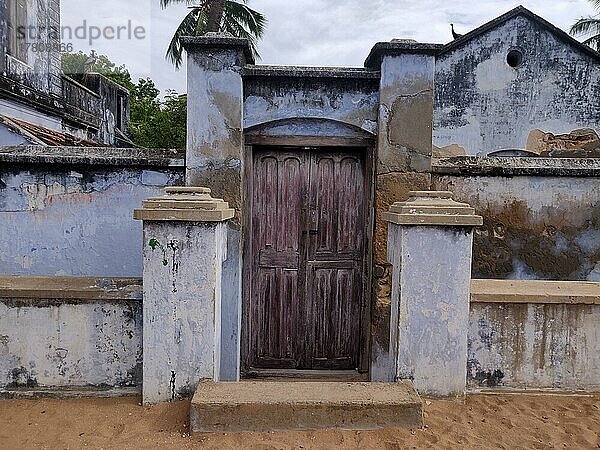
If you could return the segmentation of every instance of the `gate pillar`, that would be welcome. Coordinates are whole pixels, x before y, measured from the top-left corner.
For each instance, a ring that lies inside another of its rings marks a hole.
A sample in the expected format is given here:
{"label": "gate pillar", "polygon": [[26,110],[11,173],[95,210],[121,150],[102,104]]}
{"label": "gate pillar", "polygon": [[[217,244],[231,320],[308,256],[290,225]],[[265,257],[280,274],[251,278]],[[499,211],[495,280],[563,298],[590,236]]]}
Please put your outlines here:
{"label": "gate pillar", "polygon": [[242,191],[243,181],[244,140],[243,133],[243,71],[246,64],[253,64],[255,60],[248,40],[221,33],[207,33],[202,36],[181,38],[188,55],[187,62],[188,79],[187,92],[188,106],[187,119],[186,186],[207,186],[220,194],[236,211],[236,216],[227,223],[228,258],[223,268],[222,300],[223,314],[221,376],[224,381],[239,381],[242,296],[242,219],[245,215]]}
{"label": "gate pillar", "polygon": [[145,200],[142,208],[134,211],[134,218],[143,221],[143,403],[148,404],[166,401],[193,393],[200,379],[219,380],[221,340],[221,288],[222,266],[226,258],[227,235],[225,222],[234,216],[234,210],[223,200],[211,198],[209,188],[179,187],[167,187],[165,195]]}
{"label": "gate pillar", "polygon": [[388,258],[393,265],[392,284],[392,305],[390,331],[390,339],[395,365],[395,380],[411,379],[419,392],[426,395],[444,396],[464,394],[466,379],[468,318],[469,314],[473,227],[483,225],[482,217],[474,214],[474,209],[467,204],[454,201],[452,192],[442,191],[412,191],[408,201],[394,203],[383,217],[388,223]]}

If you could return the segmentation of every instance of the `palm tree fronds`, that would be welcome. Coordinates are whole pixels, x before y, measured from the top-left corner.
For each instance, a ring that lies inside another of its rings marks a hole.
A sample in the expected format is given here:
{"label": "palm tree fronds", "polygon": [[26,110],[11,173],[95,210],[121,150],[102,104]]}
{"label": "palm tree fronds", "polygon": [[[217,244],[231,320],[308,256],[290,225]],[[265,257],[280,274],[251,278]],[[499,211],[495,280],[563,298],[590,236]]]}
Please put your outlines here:
{"label": "palm tree fronds", "polygon": [[267,20],[264,15],[250,8],[244,4],[229,0],[226,3],[226,12],[225,17],[237,22],[245,28],[253,35],[258,38],[262,37],[266,28]]}
{"label": "palm tree fronds", "polygon": [[[248,39],[253,53],[259,59],[257,48],[258,39],[262,37],[265,31],[267,20],[265,16],[247,6],[248,0],[225,0],[224,4],[210,0],[160,0],[161,7],[165,8],[171,4],[178,3],[194,4],[190,11],[180,24],[171,40],[165,57],[172,62],[176,68],[180,68],[183,58],[183,48],[181,41],[181,36],[198,36],[203,34],[211,28],[209,14],[213,14],[213,22],[217,17],[213,8],[223,4],[223,11],[220,7],[216,9],[222,11],[220,30],[228,32],[234,36]],[[215,28],[215,23],[211,26]]]}
{"label": "palm tree fronds", "polygon": [[256,59],[260,59],[257,47],[258,41],[263,35],[266,28],[267,20],[264,15],[250,8],[243,3],[228,0],[226,3],[225,20],[223,25],[224,30],[235,36],[248,39],[252,52]]}
{"label": "palm tree fronds", "polygon": [[198,19],[196,23],[195,29],[193,33],[190,33],[191,36],[198,36],[203,34],[206,28],[207,24],[207,16],[205,11],[201,9],[199,18]]}
{"label": "palm tree fronds", "polygon": [[590,2],[595,8],[600,9],[600,0],[589,0]]}
{"label": "palm tree fronds", "polygon": [[598,51],[600,51],[600,34],[593,36],[583,41],[583,43],[590,46]]}
{"label": "palm tree fronds", "polygon": [[249,41],[252,52],[255,58],[259,60],[260,56],[257,50],[257,38],[253,35],[247,30],[239,23],[235,21],[226,20],[224,24],[224,31],[225,31],[235,36],[247,39]]}
{"label": "palm tree fronds", "polygon": [[581,18],[574,24],[573,24],[569,32],[574,35],[579,35],[586,34],[594,32],[595,33],[600,33],[600,19],[588,18]]}
{"label": "palm tree fronds", "polygon": [[180,67],[183,60],[183,47],[180,38],[183,36],[191,36],[196,35],[196,25],[202,21],[202,11],[198,8],[194,8],[186,15],[178,27],[173,36],[167,50],[166,57],[169,60],[174,64],[177,69]]}
{"label": "palm tree fronds", "polygon": [[[160,5],[163,10],[172,4],[176,4],[185,3],[189,5],[194,5],[195,3],[197,7],[198,5],[198,1],[196,0],[160,0]],[[206,0],[204,0],[200,3],[206,3]]]}
{"label": "palm tree fronds", "polygon": [[[583,43],[590,46],[600,52],[600,20],[597,15],[588,17],[583,17],[577,20],[571,27],[569,31],[570,35],[579,36],[584,35],[589,37],[583,41]],[[600,10],[600,0],[589,0],[592,5],[597,9]]]}

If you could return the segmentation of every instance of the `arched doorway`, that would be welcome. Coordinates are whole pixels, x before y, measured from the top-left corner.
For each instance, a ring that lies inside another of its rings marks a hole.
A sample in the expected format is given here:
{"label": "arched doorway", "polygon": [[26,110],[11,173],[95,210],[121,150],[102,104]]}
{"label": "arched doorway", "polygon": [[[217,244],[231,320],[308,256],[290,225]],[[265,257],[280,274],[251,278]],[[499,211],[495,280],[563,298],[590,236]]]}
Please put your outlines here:
{"label": "arched doorway", "polygon": [[243,370],[255,375],[280,373],[284,375],[303,370],[336,371],[367,371],[369,364],[369,332],[371,247],[373,203],[372,168],[373,137],[365,131],[349,125],[320,119],[293,119],[272,123],[246,130],[245,186],[246,214],[243,264],[244,268],[243,299]]}

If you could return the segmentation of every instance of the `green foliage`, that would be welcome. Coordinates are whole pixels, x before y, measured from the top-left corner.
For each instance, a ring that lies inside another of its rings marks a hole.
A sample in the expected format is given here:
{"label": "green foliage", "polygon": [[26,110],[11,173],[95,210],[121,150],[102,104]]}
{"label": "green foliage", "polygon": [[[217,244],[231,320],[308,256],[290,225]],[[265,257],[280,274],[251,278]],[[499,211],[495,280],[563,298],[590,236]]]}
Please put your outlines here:
{"label": "green foliage", "polygon": [[163,100],[158,99],[159,93],[151,79],[141,79],[131,94],[131,119],[128,127],[135,143],[141,146],[151,148],[184,148],[186,141],[187,99],[185,95],[180,95],[172,90],[168,90]]}
{"label": "green foliage", "polygon": [[85,83],[85,72],[93,72],[101,74],[130,90],[134,87],[129,71],[124,65],[118,66],[114,63],[105,55],[96,55],[94,64],[90,66],[86,71],[86,62],[92,56],[80,51],[76,53],[62,53],[62,66],[63,72],[80,83]]}
{"label": "green foliage", "polygon": [[[583,17],[577,20],[572,26],[569,33],[576,36],[587,36],[583,43],[588,45],[598,51],[600,51],[600,14],[596,14],[595,16]],[[596,9],[600,11],[600,0],[589,0]]]}
{"label": "green foliage", "polygon": [[138,146],[150,148],[172,148],[181,149],[185,147],[186,137],[187,105],[186,96],[169,89],[162,100],[159,92],[151,78],[139,79],[137,84],[132,81],[130,73],[124,65],[119,66],[114,63],[105,55],[96,56],[96,62],[86,70],[85,62],[89,60],[90,56],[81,51],[77,53],[62,53],[62,65],[64,73],[85,85],[85,72],[92,72],[100,73],[105,76],[128,89],[130,94],[130,120],[127,127],[133,141]]}
{"label": "green foliage", "polygon": [[150,239],[149,244],[153,251],[157,248],[161,250],[163,254],[163,258],[162,263],[165,266],[169,265],[168,264],[168,260],[166,256],[166,251],[164,247],[159,242],[159,241],[153,238],[154,239]]}
{"label": "green foliage", "polygon": [[[263,35],[266,28],[267,19],[264,15],[252,9],[247,6],[248,0],[226,0],[220,22],[219,31],[230,33],[234,36],[248,39],[255,57],[258,59],[257,42]],[[199,36],[209,31],[208,19],[210,15],[210,9],[217,3],[213,0],[201,0],[197,1],[187,0],[160,0],[161,5],[164,9],[173,3],[185,3],[189,5],[190,11],[184,18],[175,32],[168,48],[166,56],[178,69],[183,59],[183,48],[180,40],[182,36]]]}

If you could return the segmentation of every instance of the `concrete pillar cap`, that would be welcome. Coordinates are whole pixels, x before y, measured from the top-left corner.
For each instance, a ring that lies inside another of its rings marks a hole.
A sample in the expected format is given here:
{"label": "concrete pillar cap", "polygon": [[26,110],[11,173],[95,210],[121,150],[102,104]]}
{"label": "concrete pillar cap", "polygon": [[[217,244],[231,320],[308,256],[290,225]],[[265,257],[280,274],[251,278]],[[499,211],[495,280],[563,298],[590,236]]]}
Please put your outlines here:
{"label": "concrete pillar cap", "polygon": [[221,199],[216,199],[211,196],[211,189],[204,187],[166,187],[164,195],[150,198],[144,201],[141,209],[134,210],[133,218],[138,220],[161,221],[182,221],[205,222],[218,222],[227,220],[233,217],[235,212],[234,208],[229,208],[229,204]]}
{"label": "concrete pillar cap", "polygon": [[200,36],[184,36],[180,39],[183,46],[188,52],[202,51],[221,50],[241,51],[247,63],[254,64],[255,61],[249,39],[235,37],[231,34],[226,32],[210,32]]}
{"label": "concrete pillar cap", "polygon": [[408,200],[404,202],[397,202],[391,205],[389,212],[383,214],[384,220],[393,223],[403,225],[456,226],[481,226],[483,223],[483,217],[475,214],[475,210],[466,203],[461,203],[453,200],[453,193],[449,191],[410,191]]}
{"label": "concrete pillar cap", "polygon": [[211,194],[211,188],[201,187],[177,186],[165,187],[165,193],[174,195],[186,193],[191,194]]}

